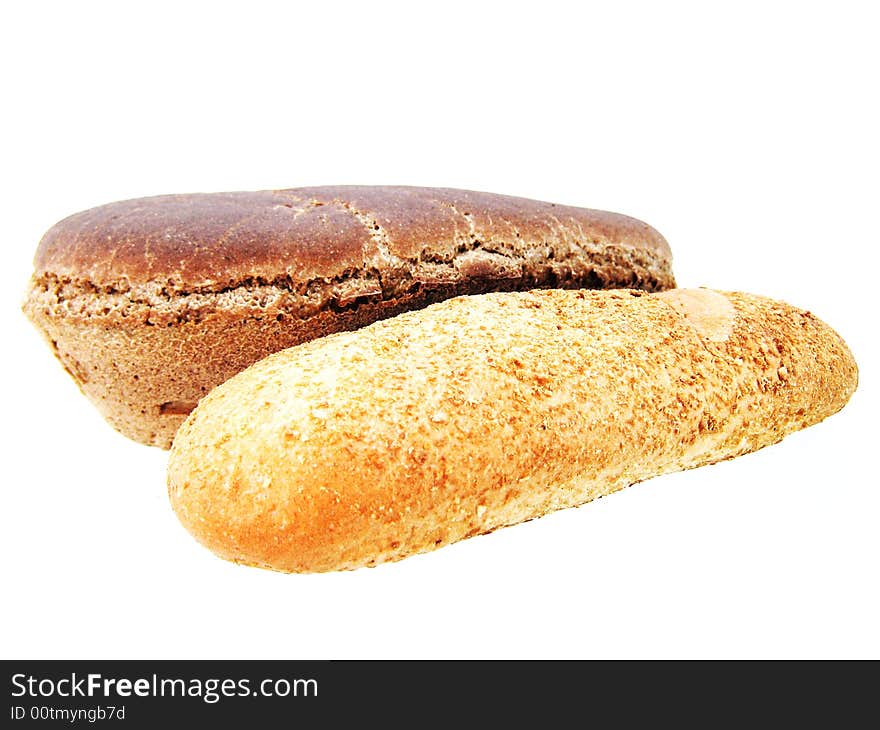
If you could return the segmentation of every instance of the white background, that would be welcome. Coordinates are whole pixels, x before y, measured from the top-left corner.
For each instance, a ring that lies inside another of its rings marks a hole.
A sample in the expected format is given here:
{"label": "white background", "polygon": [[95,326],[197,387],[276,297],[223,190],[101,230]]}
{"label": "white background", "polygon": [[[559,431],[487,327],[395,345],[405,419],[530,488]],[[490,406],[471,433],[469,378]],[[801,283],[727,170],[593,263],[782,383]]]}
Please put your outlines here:
{"label": "white background", "polygon": [[[0,21],[2,74],[3,356],[2,588],[0,650],[4,658],[880,657],[878,565],[880,502],[876,472],[878,392],[876,293],[878,265],[878,24],[866,3],[672,3],[545,3],[241,3],[234,9],[219,3],[7,3]],[[130,442],[103,423],[19,311],[37,241],[48,226],[72,212],[114,200],[161,193],[270,188],[334,183],[436,185],[492,191],[624,212],[642,218],[661,230],[673,246],[678,284],[743,290],[777,297],[813,311],[845,336],[861,367],[861,387],[843,412],[764,451],[718,465],[650,481],[594,503],[377,569],[338,574],[289,576],[226,564],[198,545],[177,523],[165,493],[166,453]]]}

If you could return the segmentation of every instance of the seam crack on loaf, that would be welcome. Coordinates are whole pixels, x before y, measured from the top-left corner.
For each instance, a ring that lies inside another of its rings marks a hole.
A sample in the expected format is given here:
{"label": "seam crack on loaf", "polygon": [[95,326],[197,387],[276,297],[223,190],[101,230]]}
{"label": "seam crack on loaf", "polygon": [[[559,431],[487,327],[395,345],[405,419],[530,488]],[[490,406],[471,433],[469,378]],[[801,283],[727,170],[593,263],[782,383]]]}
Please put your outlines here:
{"label": "seam crack on loaf", "polygon": [[653,476],[724,460],[775,443],[790,433],[820,421],[842,408],[857,386],[857,368],[846,345],[832,329],[808,313],[780,302],[743,293],[685,290],[656,294],[631,291],[546,290],[458,297],[350,332],[302,344],[266,358],[211,392],[182,425],[170,453],[168,485],[172,504],[183,524],[205,545],[229,560],[289,572],[315,572],[357,568],[392,561],[588,501]]}
{"label": "seam crack on loaf", "polygon": [[[375,246],[375,252],[369,252],[361,269],[370,276],[374,276],[378,283],[378,293],[385,298],[391,297],[400,287],[393,282],[402,278],[412,281],[418,281],[418,277],[413,274],[416,267],[416,262],[406,260],[394,255],[391,251],[390,241],[387,233],[376,218],[355,208],[350,202],[334,199],[332,202],[350,213],[363,227]],[[391,276],[383,275],[383,268],[386,268]],[[417,261],[421,261],[423,250]]]}
{"label": "seam crack on loaf", "polygon": [[[87,318],[123,318],[150,322],[150,316],[180,323],[204,317],[206,311],[216,310],[216,297],[221,296],[250,306],[255,313],[282,299],[291,312],[311,313],[321,310],[340,298],[340,285],[355,283],[369,291],[371,297],[391,300],[401,294],[400,287],[383,286],[383,279],[374,262],[365,260],[361,266],[343,271],[334,276],[295,281],[289,274],[272,277],[246,277],[224,285],[211,284],[183,287],[171,280],[133,284],[124,281],[100,284],[83,279],[49,273],[34,278],[26,306],[41,309],[42,313]],[[472,261],[493,261],[483,275],[505,270],[519,272],[518,276],[505,276],[501,278],[519,278],[524,272],[528,282],[534,286],[576,287],[586,282],[602,287],[617,285],[607,270],[610,262],[620,269],[645,270],[651,265],[649,260],[635,252],[608,246],[600,252],[568,246],[563,255],[548,256],[559,266],[558,272],[535,266],[535,258],[546,256],[547,245],[542,241],[516,255],[481,240],[475,240],[467,244],[461,244],[446,255],[440,255],[428,248],[422,249],[414,259],[406,260],[380,252],[410,286],[455,282],[464,278],[462,273]],[[576,262],[581,272],[578,277],[569,266]]]}
{"label": "seam crack on loaf", "polygon": [[272,191],[163,196],[115,203],[71,216],[48,231],[37,250],[34,273],[24,309],[64,362],[77,362],[87,376],[76,381],[113,427],[137,441],[168,448],[185,414],[167,403],[195,403],[209,390],[264,356],[314,338],[352,329],[457,295],[536,288],[600,288],[633,287],[656,291],[674,286],[669,247],[661,235],[642,222],[617,214],[469,191],[432,188],[337,186]]}

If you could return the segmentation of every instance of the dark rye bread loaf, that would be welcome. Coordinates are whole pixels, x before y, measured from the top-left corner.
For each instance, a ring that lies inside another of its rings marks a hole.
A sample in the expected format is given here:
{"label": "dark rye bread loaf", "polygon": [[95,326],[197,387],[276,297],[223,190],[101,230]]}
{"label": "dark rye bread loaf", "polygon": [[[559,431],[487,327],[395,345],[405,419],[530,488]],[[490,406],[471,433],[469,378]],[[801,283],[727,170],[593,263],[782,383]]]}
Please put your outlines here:
{"label": "dark rye bread loaf", "polygon": [[267,191],[163,196],[118,202],[78,213],[54,225],[40,242],[25,312],[46,337],[68,372],[114,427],[136,441],[168,448],[179,425],[206,393],[244,368],[274,352],[334,332],[353,329],[457,295],[537,288],[636,288],[652,291],[673,287],[670,250],[662,235],[646,224],[622,215],[486,193],[434,188],[344,186]]}

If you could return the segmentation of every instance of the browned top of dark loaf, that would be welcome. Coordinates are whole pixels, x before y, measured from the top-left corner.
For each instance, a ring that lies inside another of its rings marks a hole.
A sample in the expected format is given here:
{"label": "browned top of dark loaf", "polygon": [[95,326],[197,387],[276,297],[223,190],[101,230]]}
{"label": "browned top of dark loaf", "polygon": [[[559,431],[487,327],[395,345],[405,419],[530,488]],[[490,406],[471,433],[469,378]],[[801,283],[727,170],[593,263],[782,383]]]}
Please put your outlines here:
{"label": "browned top of dark loaf", "polygon": [[77,213],[57,223],[41,240],[35,258],[36,276],[51,275],[89,281],[99,286],[162,280],[181,287],[231,286],[248,279],[275,279],[286,275],[297,281],[337,276],[351,269],[374,265],[380,268],[396,259],[447,257],[476,241],[503,249],[566,241],[592,247],[613,246],[639,250],[669,269],[669,246],[658,232],[641,221],[618,214],[487,193],[441,188],[369,186],[331,186],[271,191],[170,195],[122,201]]}

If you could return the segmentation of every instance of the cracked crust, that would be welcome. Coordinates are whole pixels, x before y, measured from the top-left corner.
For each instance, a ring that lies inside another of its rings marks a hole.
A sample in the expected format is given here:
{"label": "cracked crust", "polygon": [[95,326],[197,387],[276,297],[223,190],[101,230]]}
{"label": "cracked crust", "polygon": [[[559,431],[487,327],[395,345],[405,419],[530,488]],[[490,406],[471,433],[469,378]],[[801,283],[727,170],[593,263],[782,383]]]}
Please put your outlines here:
{"label": "cracked crust", "polygon": [[349,329],[460,294],[533,288],[601,288],[634,287],[652,291],[674,287],[668,243],[653,228],[627,216],[484,193],[446,189],[350,186],[251,192],[165,196],[119,202],[75,214],[54,226],[40,242],[25,312],[46,336],[66,369],[117,430],[138,441],[167,448],[187,412],[212,388],[264,356],[315,337]]}
{"label": "cracked crust", "polygon": [[418,262],[448,262],[458,250],[478,248],[516,259],[532,253],[536,269],[543,262],[549,267],[556,250],[564,258],[576,259],[579,249],[601,251],[608,245],[625,252],[638,252],[646,270],[609,272],[618,284],[637,283],[640,274],[647,289],[668,288],[672,283],[669,246],[660,234],[646,224],[623,215],[492,194],[446,189],[403,187],[336,186],[270,191],[160,196],[119,202],[78,213],[58,223],[42,238],[35,259],[35,277],[50,276],[124,291],[132,285],[162,282],[171,293],[225,289],[254,280],[274,280],[283,275],[295,282],[335,279],[364,269],[382,279],[391,290]]}
{"label": "cracked crust", "polygon": [[777,301],[741,293],[680,290],[658,294],[549,290],[456,298],[358,330],[303,344],[268,357],[214,390],[181,427],[169,458],[169,494],[178,517],[199,541],[226,559],[282,571],[308,572],[350,569],[395,560],[585,502],[660,474],[697,467],[763,448],[840,410],[857,387],[858,371],[849,349],[833,330],[810,313]]}

